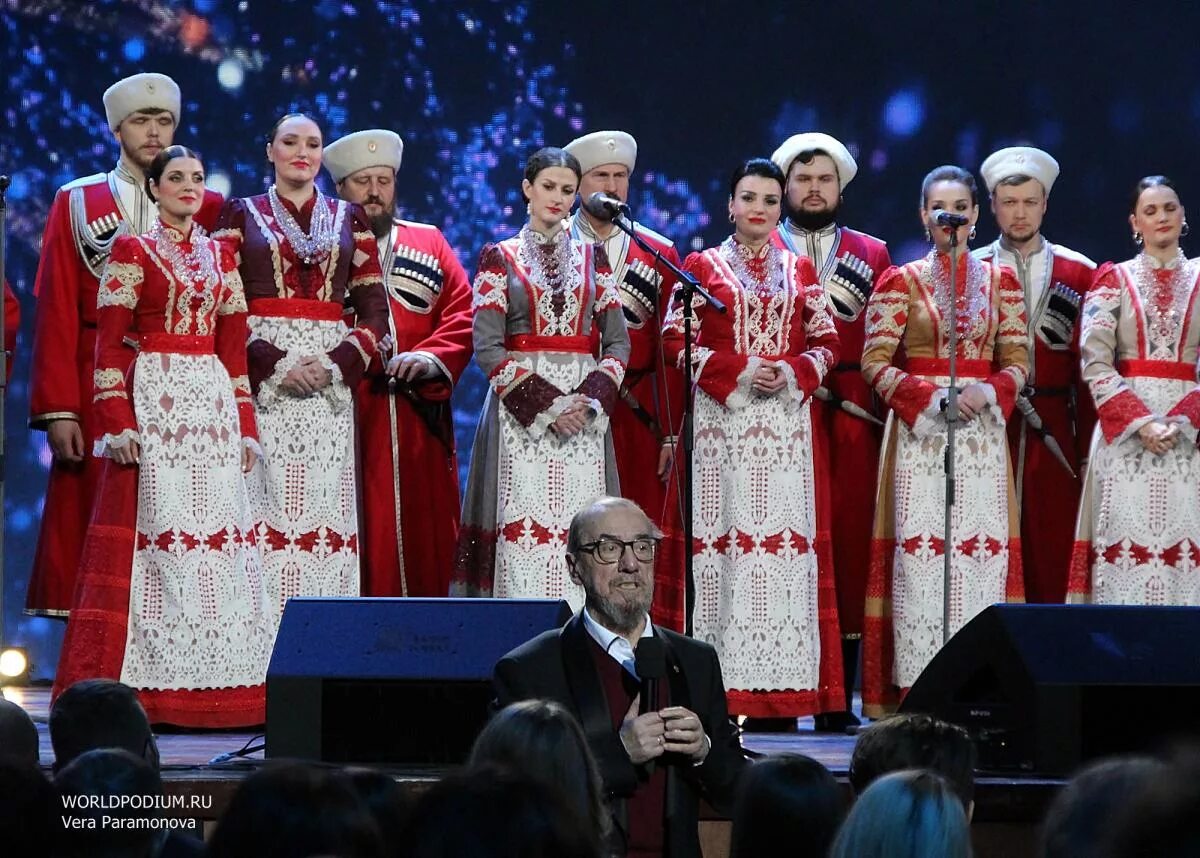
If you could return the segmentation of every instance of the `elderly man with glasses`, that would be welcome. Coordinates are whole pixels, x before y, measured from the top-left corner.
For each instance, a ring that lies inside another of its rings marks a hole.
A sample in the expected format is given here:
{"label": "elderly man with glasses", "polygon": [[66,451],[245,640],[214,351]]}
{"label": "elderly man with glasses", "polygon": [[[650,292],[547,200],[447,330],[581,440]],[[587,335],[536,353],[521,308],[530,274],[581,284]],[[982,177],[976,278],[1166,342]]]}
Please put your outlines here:
{"label": "elderly man with glasses", "polygon": [[547,631],[503,657],[496,666],[494,680],[498,708],[522,699],[551,699],[563,704],[580,720],[597,761],[614,821],[612,854],[639,856],[662,855],[699,857],[698,814],[700,796],[719,809],[728,808],[745,761],[729,718],[718,657],[712,646],[652,625],[649,615],[654,585],[654,561],[661,533],[638,505],[623,498],[603,497],[576,513],[569,527],[566,559],[571,576],[585,590],[585,606],[560,630]]}

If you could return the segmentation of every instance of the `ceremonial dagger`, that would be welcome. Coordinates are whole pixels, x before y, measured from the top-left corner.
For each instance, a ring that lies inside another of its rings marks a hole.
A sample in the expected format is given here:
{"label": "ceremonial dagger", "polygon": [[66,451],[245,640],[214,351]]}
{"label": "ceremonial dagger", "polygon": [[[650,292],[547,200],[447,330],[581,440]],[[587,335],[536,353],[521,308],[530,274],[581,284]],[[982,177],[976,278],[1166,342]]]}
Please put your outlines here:
{"label": "ceremonial dagger", "polygon": [[1076,479],[1078,478],[1057,441],[1051,433],[1047,430],[1029,397],[1023,393],[1018,395],[1016,404],[1030,428],[1036,432],[1056,460]]}
{"label": "ceremonial dagger", "polygon": [[835,406],[851,415],[879,426],[884,426],[883,422],[865,409],[853,402],[848,401],[831,392],[828,388],[821,386],[815,390],[814,396]]}

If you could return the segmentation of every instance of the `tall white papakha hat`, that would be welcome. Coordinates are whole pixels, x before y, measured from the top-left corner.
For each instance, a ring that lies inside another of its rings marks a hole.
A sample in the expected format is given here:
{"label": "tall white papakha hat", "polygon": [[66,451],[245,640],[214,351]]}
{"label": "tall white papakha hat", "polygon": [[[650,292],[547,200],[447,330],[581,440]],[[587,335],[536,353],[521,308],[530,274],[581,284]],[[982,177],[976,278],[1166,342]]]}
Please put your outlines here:
{"label": "tall white papakha hat", "polygon": [[103,93],[103,102],[109,127],[115,131],[123,120],[138,110],[158,109],[170,112],[178,125],[181,109],[181,95],[179,87],[173,79],[160,73],[139,73],[116,82]]}
{"label": "tall white papakha hat", "polygon": [[395,132],[384,129],[369,129],[351,133],[324,147],[322,161],[335,181],[339,183],[352,174],[368,167],[382,166],[391,168],[393,172],[398,171],[402,159],[403,141]]}
{"label": "tall white papakha hat", "polygon": [[625,166],[630,172],[634,170],[637,152],[637,141],[629,134],[622,131],[610,130],[590,133],[575,139],[563,148],[580,162],[582,172],[586,173],[597,167],[608,164],[619,164]]}
{"label": "tall white papakha hat", "polygon": [[1000,149],[987,157],[981,165],[980,170],[989,194],[993,193],[996,186],[1005,179],[1016,176],[1027,176],[1040,182],[1048,196],[1060,170],[1058,162],[1046,152],[1035,147],[1020,146]]}
{"label": "tall white papakha hat", "polygon": [[857,173],[858,167],[846,146],[830,135],[818,132],[806,132],[793,135],[777,148],[771,159],[783,172],[786,176],[796,158],[804,152],[818,150],[829,155],[834,162],[837,170],[840,190],[844,190]]}

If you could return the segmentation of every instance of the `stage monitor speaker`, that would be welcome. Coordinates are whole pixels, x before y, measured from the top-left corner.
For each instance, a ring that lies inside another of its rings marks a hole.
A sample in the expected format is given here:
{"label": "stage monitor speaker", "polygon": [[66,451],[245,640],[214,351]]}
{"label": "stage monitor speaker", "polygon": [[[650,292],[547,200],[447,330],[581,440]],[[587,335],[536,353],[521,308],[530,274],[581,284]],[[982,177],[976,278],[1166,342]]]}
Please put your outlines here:
{"label": "stage monitor speaker", "polygon": [[308,759],[342,763],[384,763],[396,765],[431,766],[462,763],[488,715],[493,667],[504,654],[542,632],[563,625],[572,612],[565,601],[546,599],[293,598],[287,602],[267,674],[267,717],[266,756]]}
{"label": "stage monitor speaker", "polygon": [[980,770],[1002,773],[1033,773],[1050,776],[1068,775],[1082,763],[1101,756],[1151,750],[1177,738],[1200,738],[1200,608],[1166,607],[1032,605],[995,605],[982,612],[949,640],[914,683],[900,710],[927,713],[967,728],[978,744]]}

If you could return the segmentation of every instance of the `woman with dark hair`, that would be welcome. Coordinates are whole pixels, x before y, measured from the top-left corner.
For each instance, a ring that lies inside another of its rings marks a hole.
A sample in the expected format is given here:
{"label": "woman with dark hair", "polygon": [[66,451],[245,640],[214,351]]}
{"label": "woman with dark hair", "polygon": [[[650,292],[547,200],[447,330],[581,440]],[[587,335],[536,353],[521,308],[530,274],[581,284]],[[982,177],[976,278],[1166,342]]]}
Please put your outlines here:
{"label": "woman with dark hair", "polygon": [[323,139],[317,123],[304,114],[288,114],[277,121],[266,143],[266,156],[273,166],[274,182],[265,194],[228,202],[217,235],[235,251],[249,304],[249,373],[265,456],[249,477],[270,605],[277,617],[289,596],[356,596],[360,593],[352,393],[376,352],[386,324],[387,307],[375,237],[363,207],[325,196],[314,183],[321,166]]}
{"label": "woman with dark hair", "polygon": [[762,759],[747,769],[741,780],[733,816],[731,858],[825,858],[844,815],[846,805],[841,788],[830,772],[818,762],[806,756],[795,754],[779,754]]}
{"label": "woman with dark hair", "polygon": [[1200,304],[1197,300],[1200,260],[1186,260],[1179,243],[1188,227],[1183,206],[1169,178],[1150,175],[1136,185],[1128,219],[1140,252],[1130,261],[1102,265],[1085,300],[1081,330],[1081,369],[1097,407],[1099,421],[1092,442],[1079,513],[1068,590],[1070,601],[1138,605],[1200,605],[1200,456],[1196,445],[1200,419],[1200,390],[1197,386],[1197,360],[1200,353]]}
{"label": "woman with dark hair", "polygon": [[204,853],[207,858],[297,858],[385,858],[383,842],[372,814],[345,772],[318,764],[299,762],[269,763],[266,767],[252,774],[241,783],[221,817]]}
{"label": "woman with dark hair", "polygon": [[544,784],[563,797],[577,815],[579,823],[586,826],[598,840],[604,841],[610,831],[609,814],[604,804],[602,784],[597,765],[579,723],[569,711],[557,702],[546,700],[526,700],[507,706],[492,719],[476,739],[468,763],[470,770],[488,766],[516,771]]}
{"label": "woman with dark hair", "polygon": [[838,833],[829,853],[829,858],[970,858],[972,853],[969,824],[962,803],[949,783],[938,774],[923,770],[903,770],[879,778],[858,798]]}
{"label": "woman with dark hair", "polygon": [[522,187],[530,219],[516,236],[483,248],[474,285],[474,345],[476,361],[489,378],[489,389],[476,432],[463,509],[451,594],[523,598],[565,598],[576,610],[583,605],[583,589],[571,580],[566,563],[566,536],[572,515],[596,496],[619,493],[608,421],[631,349],[621,305],[603,249],[572,238],[564,227],[580,178],[580,163],[563,149],[542,148],[527,161]]}
{"label": "woman with dark hair", "polygon": [[1158,783],[1169,779],[1173,773],[1166,763],[1149,757],[1130,756],[1103,760],[1091,764],[1076,774],[1054,799],[1042,823],[1038,855],[1042,858],[1095,858],[1104,854],[1119,826],[1120,819],[1131,803]]}
{"label": "woman with dark hair", "polygon": [[[775,726],[794,729],[797,716],[844,709],[840,647],[825,504],[828,495],[820,450],[815,450],[810,413],[811,397],[839,356],[839,340],[812,262],[774,244],[770,238],[780,218],[784,186],[782,171],[768,159],[754,158],[737,167],[731,179],[728,214],[734,233],[718,246],[690,255],[684,266],[708,292],[727,306],[727,314],[716,313],[699,295],[693,300],[694,454],[695,533],[692,546],[682,546],[678,520],[667,551],[680,556],[684,549],[693,551],[695,584],[694,635],[718,649],[731,712],[758,718],[782,719]],[[682,301],[677,288],[665,323],[662,346],[669,358],[681,364],[684,352]],[[678,510],[673,488],[668,509]]]}
{"label": "woman with dark hair", "polygon": [[[944,634],[952,634],[990,604],[1023,599],[1018,519],[1005,434],[1007,419],[1027,378],[1028,352],[1023,289],[1010,270],[973,258],[967,246],[979,213],[974,176],[957,166],[942,166],[930,172],[923,181],[919,216],[933,247],[924,258],[885,271],[869,301],[861,372],[891,411],[886,425],[878,488],[864,627],[864,713],[875,718],[892,709],[942,645]],[[944,408],[948,389],[950,324],[957,329],[957,420],[950,614],[944,618],[945,449],[948,432]],[[937,209],[966,218],[962,227],[942,227],[932,218]],[[957,278],[950,284],[951,235],[957,228]]]}
{"label": "woman with dark hair", "polygon": [[197,154],[182,146],[170,146],[158,153],[147,171],[147,190],[158,203],[159,218],[145,235],[117,237],[101,281],[98,298],[94,385],[95,455],[106,457],[93,519],[87,533],[75,600],[56,677],[55,695],[83,678],[114,677],[136,689],[150,720],[192,727],[249,726],[264,721],[264,679],[273,639],[244,475],[258,458],[257,431],[246,372],[246,302],[233,257],[192,221],[204,196],[204,168]]}

